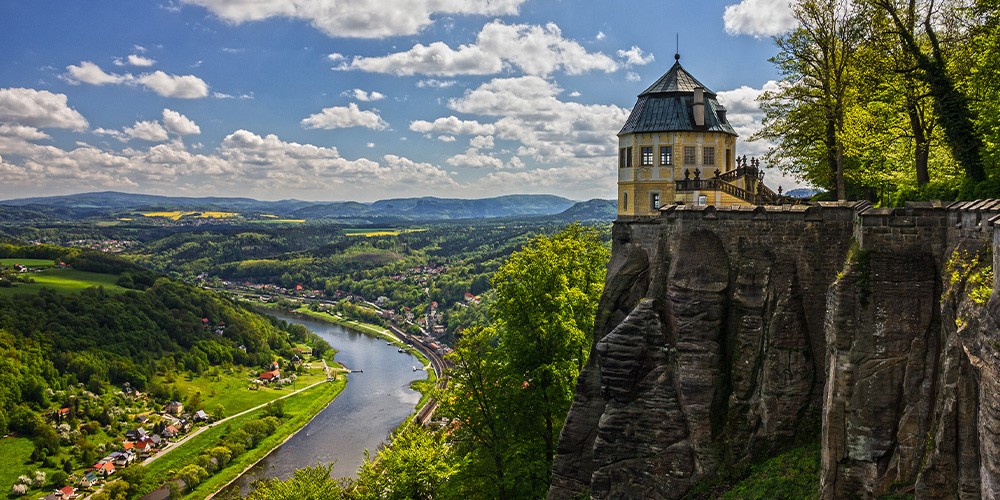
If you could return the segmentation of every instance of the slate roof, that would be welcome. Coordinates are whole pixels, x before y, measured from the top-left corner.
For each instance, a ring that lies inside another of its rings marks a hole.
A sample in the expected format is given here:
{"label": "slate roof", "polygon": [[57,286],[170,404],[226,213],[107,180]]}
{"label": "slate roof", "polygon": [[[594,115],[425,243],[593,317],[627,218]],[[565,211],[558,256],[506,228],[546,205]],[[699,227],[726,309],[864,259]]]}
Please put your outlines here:
{"label": "slate roof", "polygon": [[[717,95],[696,79],[681,66],[678,60],[660,79],[640,94],[630,115],[619,134],[682,131],[698,131],[721,132],[733,135],[738,135],[728,121],[724,122],[719,118],[719,111],[725,111],[724,107],[716,100]],[[692,110],[694,91],[698,86],[704,89],[705,108],[705,126],[695,127]]]}

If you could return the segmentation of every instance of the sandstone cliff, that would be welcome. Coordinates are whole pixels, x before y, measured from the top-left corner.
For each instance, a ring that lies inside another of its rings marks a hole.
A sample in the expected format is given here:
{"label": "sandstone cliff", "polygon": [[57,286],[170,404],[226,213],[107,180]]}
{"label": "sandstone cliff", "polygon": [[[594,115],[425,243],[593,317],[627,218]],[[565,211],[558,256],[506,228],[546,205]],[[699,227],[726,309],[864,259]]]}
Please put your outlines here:
{"label": "sandstone cliff", "polygon": [[612,263],[596,326],[594,350],[579,380],[575,401],[562,432],[549,498],[680,498],[697,483],[719,474],[735,472],[796,445],[822,440],[822,470],[818,494],[826,498],[869,497],[902,490],[933,497],[997,497],[1000,486],[1000,381],[996,372],[1000,335],[1000,298],[986,302],[992,291],[992,224],[1000,203],[968,203],[949,206],[914,205],[904,209],[873,209],[862,203],[745,210],[679,207],[652,219],[621,220],[615,223]]}

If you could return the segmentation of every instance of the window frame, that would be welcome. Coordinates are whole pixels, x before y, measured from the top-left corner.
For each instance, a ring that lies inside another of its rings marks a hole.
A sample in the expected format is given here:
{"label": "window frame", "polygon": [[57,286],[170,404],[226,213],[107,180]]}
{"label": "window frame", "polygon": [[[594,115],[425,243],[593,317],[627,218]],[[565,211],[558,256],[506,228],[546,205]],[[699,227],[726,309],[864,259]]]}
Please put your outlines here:
{"label": "window frame", "polygon": [[[703,146],[702,151],[702,164],[706,166],[716,166],[715,146]],[[711,161],[708,161],[710,157]]]}
{"label": "window frame", "polygon": [[658,210],[661,204],[660,192],[656,191],[650,193],[650,210],[654,212]]}
{"label": "window frame", "polygon": [[697,146],[685,146],[683,151],[684,155],[683,161],[683,165],[688,166],[693,166],[697,164]]}
{"label": "window frame", "polygon": [[667,166],[672,165],[672,146],[660,146],[660,166]]}
{"label": "window frame", "polygon": [[640,165],[645,167],[654,165],[653,154],[653,146],[640,146]]}

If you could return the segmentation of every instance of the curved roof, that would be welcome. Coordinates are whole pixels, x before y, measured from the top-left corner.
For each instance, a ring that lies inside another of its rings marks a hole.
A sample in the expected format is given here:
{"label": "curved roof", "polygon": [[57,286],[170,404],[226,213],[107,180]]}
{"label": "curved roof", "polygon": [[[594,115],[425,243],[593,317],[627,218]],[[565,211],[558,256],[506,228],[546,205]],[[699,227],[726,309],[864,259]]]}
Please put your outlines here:
{"label": "curved roof", "polygon": [[[719,111],[725,112],[725,108],[718,102],[714,93],[685,70],[679,63],[679,56],[675,56],[677,62],[651,86],[641,93],[629,117],[619,134],[682,131],[700,131],[717,132],[738,135],[728,121],[722,121],[719,116]],[[705,122],[701,127],[695,125],[692,111],[695,88],[704,88]]]}

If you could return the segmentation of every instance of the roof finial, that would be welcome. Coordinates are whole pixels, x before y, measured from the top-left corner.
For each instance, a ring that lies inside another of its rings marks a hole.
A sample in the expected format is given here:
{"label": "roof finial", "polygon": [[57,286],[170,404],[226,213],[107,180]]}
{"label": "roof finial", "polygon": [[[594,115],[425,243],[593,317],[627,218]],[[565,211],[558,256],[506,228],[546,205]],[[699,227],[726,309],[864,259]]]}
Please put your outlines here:
{"label": "roof finial", "polygon": [[675,54],[674,59],[675,57],[675,62],[679,62],[680,58],[679,49],[679,33],[675,33],[675,48],[676,46]]}

